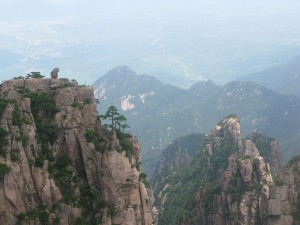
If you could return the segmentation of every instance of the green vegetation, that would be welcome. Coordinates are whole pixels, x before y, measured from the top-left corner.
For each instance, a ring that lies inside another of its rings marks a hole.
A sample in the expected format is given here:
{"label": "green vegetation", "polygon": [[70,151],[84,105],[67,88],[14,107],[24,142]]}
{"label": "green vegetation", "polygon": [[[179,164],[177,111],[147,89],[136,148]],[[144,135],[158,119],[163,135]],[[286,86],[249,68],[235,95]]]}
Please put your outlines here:
{"label": "green vegetation", "polygon": [[292,158],[292,159],[288,161],[288,165],[290,165],[296,162],[300,161],[300,155],[298,155]]}
{"label": "green vegetation", "polygon": [[81,109],[82,105],[78,102],[74,102],[72,105],[72,107]]}
{"label": "green vegetation", "polygon": [[[56,113],[59,111],[53,99],[52,92],[47,93],[40,90],[33,92],[26,89],[19,88],[18,90],[22,98],[30,98],[32,115],[36,126],[36,136],[38,143],[37,149],[34,145],[28,146],[28,138],[25,133],[18,134],[15,141],[22,142],[24,147],[29,147],[35,159],[29,161],[30,168],[37,167],[43,167],[46,159],[48,162],[49,177],[54,180],[61,191],[63,197],[56,205],[51,208],[41,206],[40,209],[32,210],[19,215],[17,224],[30,224],[38,220],[42,225],[56,224],[60,223],[58,218],[54,219],[54,223],[50,222],[49,215],[54,212],[60,204],[64,203],[75,207],[79,207],[83,209],[83,216],[76,221],[77,224],[87,224],[96,225],[101,223],[100,217],[102,209],[108,207],[108,204],[103,200],[99,191],[89,186],[84,167],[82,157],[79,155],[77,160],[73,162],[67,154],[61,151],[53,152],[53,146],[56,142],[59,134],[62,130],[56,125],[54,121]],[[0,118],[5,108],[9,104],[14,104],[12,115],[12,120],[14,125],[20,126],[25,122],[16,100],[0,100]],[[98,133],[91,129],[87,129],[85,136],[88,142],[93,142],[97,151],[104,152],[105,150],[106,141],[100,137]],[[8,134],[10,133],[0,126],[0,156],[6,157],[5,147],[9,143]],[[20,149],[13,149],[9,152],[9,156],[12,162],[19,162]],[[6,164],[0,164],[0,178],[9,173],[10,169]],[[25,78],[42,78],[39,74],[31,73]],[[91,99],[86,99],[83,104],[91,104]]]}
{"label": "green vegetation", "polygon": [[3,178],[4,175],[10,172],[11,168],[6,165],[7,164],[0,163],[0,178]]}
{"label": "green vegetation", "polygon": [[141,173],[139,176],[140,181],[146,186],[144,187],[150,188],[150,184],[147,179],[147,175],[145,173]]}
{"label": "green vegetation", "polygon": [[40,74],[40,72],[30,72],[30,73],[26,75],[26,79],[33,78],[42,78],[46,76]]}
{"label": "green vegetation", "polygon": [[133,145],[131,141],[127,138],[124,138],[120,140],[120,146],[121,146],[123,151],[125,151],[127,157],[128,157],[132,156],[133,152]]}
{"label": "green vegetation", "polygon": [[84,104],[91,104],[92,103],[92,99],[88,99],[90,98],[84,100]]}
{"label": "green vegetation", "polygon": [[5,109],[8,104],[12,104],[16,105],[17,103],[18,102],[14,99],[0,99],[0,115],[1,117]]}
{"label": "green vegetation", "polygon": [[39,138],[42,143],[49,142],[50,144],[54,144],[57,139],[58,135],[58,134],[61,130],[59,127],[52,122],[50,121],[46,121],[48,122],[40,123],[36,123],[37,127],[38,135],[39,133]]}
{"label": "green vegetation", "polygon": [[128,124],[126,124],[127,119],[126,118],[124,115],[120,114],[115,106],[111,105],[108,109],[105,115],[100,115],[100,118],[105,120],[109,120],[112,121],[108,124],[105,124],[105,127],[109,128],[110,130],[114,130],[123,131],[127,128],[129,128]]}
{"label": "green vegetation", "polygon": [[[35,162],[35,166],[42,167],[45,159],[50,161],[48,162],[53,162],[53,155],[51,151],[51,145],[53,145],[57,139],[58,134],[61,130],[53,121],[57,112],[59,111],[56,106],[55,102],[50,98],[49,94],[40,90],[36,91],[37,92],[32,92],[27,89],[19,89],[18,91],[23,97],[30,98],[31,102],[31,111],[34,118],[37,129],[37,135],[38,141],[41,146],[41,151],[34,154],[36,157]],[[27,143],[27,138],[23,136],[21,138],[24,147]],[[16,112],[16,124],[20,120]],[[39,74],[33,74],[34,76]],[[38,76],[34,78],[39,78]]]}
{"label": "green vegetation", "polygon": [[63,193],[65,193],[69,191],[71,191],[71,183],[73,175],[72,160],[65,154],[57,156],[53,161],[53,164],[49,167],[49,171],[50,175],[54,177],[56,184],[59,186]]}
{"label": "green vegetation", "polygon": [[95,142],[95,147],[96,151],[103,153],[105,152],[106,148],[106,142],[104,141],[99,141],[99,140]]}
{"label": "green vegetation", "polygon": [[10,152],[10,158],[12,162],[18,162],[19,160],[19,155],[20,153],[18,149],[12,149]]}
{"label": "green vegetation", "polygon": [[[192,210],[196,204],[195,199],[195,195],[198,189],[206,190],[206,195],[202,197],[201,202],[202,206],[206,211],[208,216],[214,209],[214,198],[222,192],[221,185],[221,178],[228,165],[228,157],[237,152],[239,148],[235,140],[232,137],[222,138],[216,142],[213,140],[206,139],[200,151],[190,166],[173,172],[161,178],[161,181],[157,181],[157,184],[161,186],[156,189],[162,191],[166,184],[170,186],[163,192],[167,196],[163,206],[164,210],[162,216],[160,217],[159,224],[164,224],[177,225],[181,223],[182,217],[184,215],[188,217],[192,216]],[[231,182],[233,186],[232,189],[233,192],[239,192],[237,185],[237,177],[234,177]],[[206,151],[206,144],[211,144],[214,148],[214,153],[210,156]],[[229,215],[225,213],[224,218]],[[161,203],[157,202],[158,206]]]}
{"label": "green vegetation", "polygon": [[22,116],[22,115],[19,108],[17,101],[14,99],[0,99],[0,116],[2,115],[5,109],[8,104],[14,105],[14,109],[12,115],[12,120],[14,125],[21,126],[22,124],[26,122]]}
{"label": "green vegetation", "polygon": [[89,142],[93,142],[95,147],[96,151],[103,153],[105,152],[106,148],[106,141],[98,135],[97,135],[95,131],[91,129],[87,129],[85,133],[85,137],[88,143]]}
{"label": "green vegetation", "polygon": [[[133,145],[129,138],[132,137],[130,134],[124,132],[125,128],[130,128],[126,122],[127,120],[124,115],[121,115],[118,111],[116,107],[111,105],[108,109],[105,115],[100,115],[100,119],[102,119],[105,121],[111,121],[108,123],[104,123],[104,127],[112,131],[116,132],[117,137],[119,140],[120,145],[123,151],[125,151],[127,157],[131,156],[133,152]],[[102,146],[98,144],[98,147]]]}
{"label": "green vegetation", "polygon": [[20,111],[17,106],[16,107],[13,112],[12,115],[13,124],[18,125],[16,126],[20,126],[25,123],[24,119],[23,119],[21,114]]}
{"label": "green vegetation", "polygon": [[268,219],[268,213],[267,212],[263,212],[260,216],[262,220],[264,220]]}
{"label": "green vegetation", "polygon": [[295,219],[294,224],[299,224],[300,220],[300,195],[298,195],[297,199],[297,203],[295,212],[293,213],[294,221]]}
{"label": "green vegetation", "polygon": [[6,138],[9,133],[4,129],[5,128],[0,127],[0,156],[5,157],[6,157],[6,151],[5,147],[7,146],[9,142],[8,141]]}
{"label": "green vegetation", "polygon": [[270,158],[272,154],[272,151],[271,142],[276,140],[274,139],[276,138],[272,138],[262,134],[255,132],[253,133],[246,138],[248,138],[253,142],[259,151],[261,156],[263,156],[267,162],[270,162]]}
{"label": "green vegetation", "polygon": [[22,76],[17,76],[19,77],[15,77],[12,79],[24,79],[24,77]]}
{"label": "green vegetation", "polygon": [[[38,157],[37,154],[36,149],[33,148],[35,147],[31,145],[30,148],[33,156],[36,157],[36,166],[42,167],[43,165],[43,161],[47,159],[48,160],[50,161],[48,162],[52,162],[53,160],[53,156],[51,151],[50,151],[48,143],[42,143],[41,146],[41,152],[40,150]],[[41,166],[37,165],[37,161],[41,160],[39,161],[41,161]],[[40,158],[42,159],[37,159]]]}
{"label": "green vegetation", "polygon": [[[44,225],[50,225],[49,215],[51,211],[53,214],[53,210],[48,210],[47,208],[43,207],[40,209],[34,209],[30,210],[25,213],[22,213],[17,216],[17,221],[16,225],[20,225],[26,223],[26,224],[30,224],[37,219],[38,219],[41,224]],[[50,224],[56,225],[60,224],[59,223],[59,219],[57,218]]]}
{"label": "green vegetation", "polygon": [[27,211],[29,212],[19,214],[17,217],[18,220],[17,225],[21,225],[24,222],[29,223],[29,222],[34,220],[38,218],[39,216],[39,212],[40,211],[32,209],[34,210]]}
{"label": "green vegetation", "polygon": [[281,186],[285,185],[284,181],[279,177],[275,176],[272,176],[273,180],[275,186]]}
{"label": "green vegetation", "polygon": [[86,139],[88,142],[92,142],[94,140],[95,136],[95,131],[90,129],[88,129],[85,134]]}
{"label": "green vegetation", "polygon": [[41,122],[42,119],[53,120],[55,116],[55,114],[59,111],[56,106],[54,101],[50,99],[49,95],[45,92],[41,91],[31,92],[29,90],[23,89],[18,91],[24,96],[22,97],[27,97],[31,99],[31,111],[35,120]]}

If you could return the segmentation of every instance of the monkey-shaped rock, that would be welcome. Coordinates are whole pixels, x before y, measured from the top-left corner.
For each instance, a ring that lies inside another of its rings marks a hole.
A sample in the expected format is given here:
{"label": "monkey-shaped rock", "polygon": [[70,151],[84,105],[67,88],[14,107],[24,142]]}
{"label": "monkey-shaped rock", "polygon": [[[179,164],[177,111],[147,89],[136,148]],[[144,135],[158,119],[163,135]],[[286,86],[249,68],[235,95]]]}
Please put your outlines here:
{"label": "monkey-shaped rock", "polygon": [[59,68],[54,68],[51,72],[51,76],[53,79],[57,79],[59,70]]}

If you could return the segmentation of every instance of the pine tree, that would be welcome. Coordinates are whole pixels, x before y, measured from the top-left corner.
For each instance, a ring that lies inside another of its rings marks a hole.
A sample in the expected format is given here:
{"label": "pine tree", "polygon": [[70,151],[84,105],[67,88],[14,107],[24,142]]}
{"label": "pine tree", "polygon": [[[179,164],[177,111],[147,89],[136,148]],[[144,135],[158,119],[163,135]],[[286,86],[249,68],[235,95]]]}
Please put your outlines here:
{"label": "pine tree", "polygon": [[124,129],[129,127],[126,123],[127,120],[125,116],[119,113],[116,107],[112,105],[110,105],[105,115],[100,115],[100,118],[105,120],[109,120],[111,121],[109,125],[105,126],[112,130],[116,130],[121,132],[121,128],[123,132],[124,130]]}

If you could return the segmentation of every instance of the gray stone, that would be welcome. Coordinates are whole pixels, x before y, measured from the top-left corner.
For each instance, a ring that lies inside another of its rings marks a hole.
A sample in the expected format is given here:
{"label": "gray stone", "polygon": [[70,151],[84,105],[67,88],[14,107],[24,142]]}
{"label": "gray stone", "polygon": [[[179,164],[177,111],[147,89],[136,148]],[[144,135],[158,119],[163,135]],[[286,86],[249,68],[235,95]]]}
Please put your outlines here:
{"label": "gray stone", "polygon": [[281,201],[278,199],[269,199],[268,202],[268,215],[273,216],[277,216],[282,214],[281,209]]}
{"label": "gray stone", "polygon": [[59,70],[59,68],[55,68],[51,71],[50,75],[51,73],[51,78],[56,79],[57,79]]}

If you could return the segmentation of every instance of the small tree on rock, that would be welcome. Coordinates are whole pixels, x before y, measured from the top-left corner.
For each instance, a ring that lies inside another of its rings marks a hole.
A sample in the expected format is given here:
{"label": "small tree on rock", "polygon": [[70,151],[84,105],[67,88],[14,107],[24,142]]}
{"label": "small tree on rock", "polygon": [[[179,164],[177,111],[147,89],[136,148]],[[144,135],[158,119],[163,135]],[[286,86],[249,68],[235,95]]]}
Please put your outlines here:
{"label": "small tree on rock", "polygon": [[119,113],[116,107],[112,105],[110,105],[105,115],[100,115],[100,118],[106,120],[110,120],[110,123],[106,125],[106,123],[104,126],[111,129],[111,130],[115,130],[121,132],[121,128],[123,132],[124,130],[124,129],[129,127],[126,123],[127,120],[125,116]]}
{"label": "small tree on rock", "polygon": [[46,76],[41,75],[40,72],[30,72],[30,73],[26,75],[26,79],[33,78],[42,78]]}

